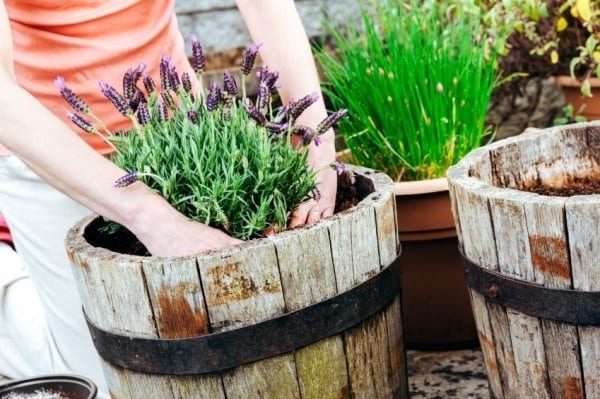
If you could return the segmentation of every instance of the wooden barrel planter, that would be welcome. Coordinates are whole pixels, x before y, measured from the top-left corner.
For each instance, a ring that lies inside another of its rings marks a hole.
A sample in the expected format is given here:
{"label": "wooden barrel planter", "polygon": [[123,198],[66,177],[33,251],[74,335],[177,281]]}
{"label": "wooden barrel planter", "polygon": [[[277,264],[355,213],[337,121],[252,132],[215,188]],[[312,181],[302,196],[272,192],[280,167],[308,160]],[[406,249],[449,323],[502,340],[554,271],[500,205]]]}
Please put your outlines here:
{"label": "wooden barrel planter", "polygon": [[127,255],[105,248],[97,228],[103,224],[101,217],[91,216],[77,223],[68,234],[66,244],[96,349],[100,355],[112,398],[369,398],[407,398],[406,358],[403,342],[399,288],[396,275],[400,249],[395,222],[393,184],[387,176],[364,168],[350,167],[340,176],[338,197],[343,200],[355,200],[351,206],[318,223],[238,245],[185,258],[164,258]]}
{"label": "wooden barrel planter", "polygon": [[600,177],[600,124],[595,122],[534,131],[488,145],[470,153],[447,172],[455,218],[480,341],[493,398],[600,398],[600,209],[600,195],[578,193],[598,192]]}

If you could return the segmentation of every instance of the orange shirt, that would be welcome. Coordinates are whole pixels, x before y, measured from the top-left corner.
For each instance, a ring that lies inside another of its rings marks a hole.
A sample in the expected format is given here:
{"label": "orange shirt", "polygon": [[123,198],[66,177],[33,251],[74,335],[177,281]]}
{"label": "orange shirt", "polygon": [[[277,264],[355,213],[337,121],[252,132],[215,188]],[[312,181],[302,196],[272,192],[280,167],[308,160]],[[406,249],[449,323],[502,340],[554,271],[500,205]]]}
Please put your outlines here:
{"label": "orange shirt", "polygon": [[[110,152],[110,148],[98,136],[85,133],[73,125],[66,117],[66,111],[71,109],[60,95],[54,81],[57,76],[64,76],[66,84],[90,105],[94,113],[113,131],[127,126],[127,121],[102,94],[98,86],[98,81],[103,80],[122,91],[122,75],[130,67],[135,68],[141,61],[147,64],[146,72],[159,82],[159,62],[163,53],[170,56],[180,72],[190,69],[174,12],[174,0],[4,0],[11,26],[13,43],[15,72],[19,84],[77,132],[95,149],[102,153]],[[0,155],[7,155],[7,150],[0,147]]]}

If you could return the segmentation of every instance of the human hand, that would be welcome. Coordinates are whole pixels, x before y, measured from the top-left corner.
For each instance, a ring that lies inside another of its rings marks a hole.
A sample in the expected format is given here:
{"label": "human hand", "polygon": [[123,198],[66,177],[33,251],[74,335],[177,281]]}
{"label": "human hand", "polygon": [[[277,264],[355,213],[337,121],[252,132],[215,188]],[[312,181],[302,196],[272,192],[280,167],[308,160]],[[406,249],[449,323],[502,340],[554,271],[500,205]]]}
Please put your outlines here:
{"label": "human hand", "polygon": [[337,189],[337,172],[329,167],[327,167],[318,173],[317,178],[319,182],[317,188],[319,192],[319,198],[313,199],[303,203],[294,211],[288,225],[289,229],[306,224],[312,224],[317,222],[324,218],[332,215],[334,211]]}
{"label": "human hand", "polygon": [[[244,241],[232,237],[220,230],[189,219],[174,209],[160,197],[153,195],[154,201],[148,201],[148,213],[142,212],[135,224],[136,228],[132,230],[153,256],[187,256],[196,254],[202,251],[215,249],[238,244]],[[144,214],[150,216],[144,218]]]}

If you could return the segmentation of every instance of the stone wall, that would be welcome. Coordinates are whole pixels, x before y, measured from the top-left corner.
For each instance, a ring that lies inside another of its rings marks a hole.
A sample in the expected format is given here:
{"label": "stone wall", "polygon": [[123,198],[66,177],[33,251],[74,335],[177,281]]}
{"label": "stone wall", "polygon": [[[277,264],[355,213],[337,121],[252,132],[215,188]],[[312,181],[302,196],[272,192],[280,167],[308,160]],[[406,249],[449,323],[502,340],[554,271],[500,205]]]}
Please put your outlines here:
{"label": "stone wall", "polygon": [[[210,53],[226,53],[234,49],[244,48],[252,43],[244,22],[236,6],[235,0],[175,0],[175,7],[181,31],[186,41],[192,33],[197,35],[205,50]],[[358,0],[296,0],[296,5],[308,35],[312,37],[318,37],[323,31],[323,21],[335,22],[340,20],[345,15],[358,15]],[[187,43],[189,52],[189,43]]]}

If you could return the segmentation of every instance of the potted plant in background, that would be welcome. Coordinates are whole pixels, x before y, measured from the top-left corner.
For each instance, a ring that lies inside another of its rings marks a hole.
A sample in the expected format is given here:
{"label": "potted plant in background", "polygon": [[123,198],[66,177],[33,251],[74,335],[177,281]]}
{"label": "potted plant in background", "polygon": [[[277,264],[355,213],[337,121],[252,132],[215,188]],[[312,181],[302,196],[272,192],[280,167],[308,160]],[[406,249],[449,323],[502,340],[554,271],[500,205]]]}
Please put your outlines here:
{"label": "potted plant in background", "polygon": [[[201,85],[205,62],[200,44],[193,38],[192,64],[197,80],[185,72],[180,74],[166,55],[160,61],[160,81],[145,74],[145,63],[128,70],[122,78],[122,90],[100,80],[100,90],[132,126],[126,131],[111,133],[61,77],[55,83],[75,112],[69,111],[68,118],[88,133],[101,135],[115,150],[111,160],[128,172],[114,183],[122,188],[140,179],[189,218],[223,230],[244,243],[187,257],[165,258],[150,256],[136,238],[124,228],[93,214],[79,222],[69,232],[66,245],[90,330],[102,362],[112,397],[257,397],[274,398],[351,397],[406,398],[408,392],[400,310],[399,286],[393,278],[400,250],[394,218],[394,202],[391,178],[366,168],[349,167],[346,171],[339,162],[330,165],[339,171],[337,213],[319,223],[285,231],[289,215],[305,199],[316,196],[316,172],[307,164],[307,147],[347,114],[345,110],[332,113],[314,129],[294,123],[297,117],[318,98],[315,92],[276,108],[274,102],[278,73],[259,66],[257,98],[249,100],[245,86],[260,46],[249,47],[241,64],[241,83],[225,71],[222,85],[213,82],[207,89]],[[277,232],[265,238],[266,229]],[[375,365],[380,373],[367,372]]]}
{"label": "potted plant in background", "polygon": [[[551,77],[562,89],[565,105],[571,105],[576,115],[582,116],[588,120],[600,118],[600,96],[593,95],[600,84],[599,76],[600,70],[600,6],[598,2],[587,0],[530,0],[514,3],[512,12],[520,16],[521,22],[508,40],[506,53],[500,60],[500,67],[506,75],[519,74],[528,78],[540,77],[545,78]],[[506,90],[513,90],[523,84],[523,79],[515,79],[514,84],[506,86]]]}
{"label": "potted plant in background", "polygon": [[499,80],[497,69],[498,46],[505,37],[499,30],[491,35],[482,21],[481,9],[465,2],[412,1],[384,0],[370,3],[362,12],[362,23],[341,29],[330,29],[333,52],[320,52],[318,58],[324,74],[324,91],[334,107],[344,104],[350,116],[340,123],[339,132],[349,149],[341,155],[350,162],[383,171],[394,178],[397,207],[397,222],[403,249],[402,266],[403,316],[408,347],[426,349],[476,346],[477,339],[466,286],[459,258],[455,227],[451,212],[445,171],[465,154],[490,139],[494,131],[484,124],[492,92]]}

